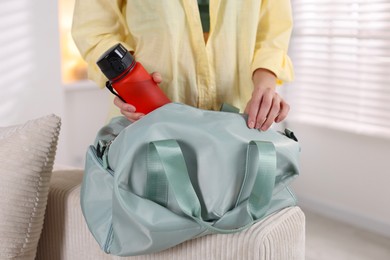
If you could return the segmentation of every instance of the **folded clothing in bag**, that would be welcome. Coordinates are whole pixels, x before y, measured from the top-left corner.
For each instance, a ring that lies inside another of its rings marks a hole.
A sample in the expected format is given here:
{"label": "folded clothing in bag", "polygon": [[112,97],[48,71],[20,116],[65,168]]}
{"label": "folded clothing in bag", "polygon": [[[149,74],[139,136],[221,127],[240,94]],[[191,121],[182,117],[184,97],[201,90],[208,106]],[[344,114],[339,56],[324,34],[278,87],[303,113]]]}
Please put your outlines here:
{"label": "folded clothing in bag", "polygon": [[270,130],[263,132],[247,127],[245,114],[202,110],[178,103],[170,103],[150,113],[133,124],[123,117],[115,118],[99,131],[94,145],[88,148],[85,171],[81,192],[81,205],[84,216],[90,230],[102,249],[107,253],[124,256],[137,255],[161,251],[193,238],[212,233],[231,233],[243,230],[273,212],[296,204],[296,200],[288,185],[298,174],[298,158],[300,150],[299,144],[290,132],[283,133]]}

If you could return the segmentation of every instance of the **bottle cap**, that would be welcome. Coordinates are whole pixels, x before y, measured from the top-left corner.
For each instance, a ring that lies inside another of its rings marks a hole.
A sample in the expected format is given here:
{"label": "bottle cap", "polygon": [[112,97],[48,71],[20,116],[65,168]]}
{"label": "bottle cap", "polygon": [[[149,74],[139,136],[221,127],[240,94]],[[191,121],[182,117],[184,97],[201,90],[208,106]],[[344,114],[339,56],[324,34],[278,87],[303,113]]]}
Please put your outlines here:
{"label": "bottle cap", "polygon": [[121,75],[125,71],[132,65],[134,61],[134,57],[130,54],[126,48],[125,48],[119,43],[112,47],[108,50],[98,59],[97,64],[100,69],[107,78],[111,80]]}

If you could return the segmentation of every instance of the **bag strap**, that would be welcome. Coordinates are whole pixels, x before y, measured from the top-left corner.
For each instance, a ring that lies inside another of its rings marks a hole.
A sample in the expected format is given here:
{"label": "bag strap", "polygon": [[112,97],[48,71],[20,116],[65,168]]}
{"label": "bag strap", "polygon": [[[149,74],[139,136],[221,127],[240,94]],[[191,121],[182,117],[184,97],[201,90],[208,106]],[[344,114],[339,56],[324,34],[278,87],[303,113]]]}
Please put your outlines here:
{"label": "bag strap", "polygon": [[240,109],[236,107],[226,103],[223,103],[220,108],[220,111],[223,112],[238,113],[240,112]]}
{"label": "bag strap", "polygon": [[267,206],[272,198],[276,175],[276,151],[272,142],[262,141],[251,141],[248,146],[247,150],[246,169],[244,174],[244,178],[236,204],[236,207],[248,199],[248,203],[249,211],[254,219],[258,219],[265,215],[268,208]]}
{"label": "bag strap", "polygon": [[[201,206],[194,189],[189,178],[188,172],[182,152],[176,140],[163,140],[149,143],[147,155],[147,178],[146,197],[151,200],[165,206],[167,205],[168,187],[168,182],[172,189],[180,207],[185,214],[193,217],[200,218],[201,214]],[[162,197],[158,197],[162,194]]]}
{"label": "bag strap", "polygon": [[[179,145],[176,140],[163,140],[149,143],[147,155],[147,169],[148,173],[146,197],[162,205],[166,205],[168,194],[168,186],[172,189],[179,206],[184,213],[204,227],[213,232],[220,233],[231,233],[240,231],[249,227],[252,223],[246,225],[236,229],[223,229],[212,226],[212,224],[203,220],[201,216],[201,205],[194,189],[191,183],[185,161]],[[251,141],[248,146],[247,155],[247,163],[244,181],[240,193],[238,204],[247,201],[247,211],[252,220],[261,218],[266,213],[272,194],[275,182],[276,166],[276,152],[273,144],[269,142],[255,141]],[[250,181],[250,176],[255,176],[255,182]],[[245,191],[249,190],[249,194]]]}

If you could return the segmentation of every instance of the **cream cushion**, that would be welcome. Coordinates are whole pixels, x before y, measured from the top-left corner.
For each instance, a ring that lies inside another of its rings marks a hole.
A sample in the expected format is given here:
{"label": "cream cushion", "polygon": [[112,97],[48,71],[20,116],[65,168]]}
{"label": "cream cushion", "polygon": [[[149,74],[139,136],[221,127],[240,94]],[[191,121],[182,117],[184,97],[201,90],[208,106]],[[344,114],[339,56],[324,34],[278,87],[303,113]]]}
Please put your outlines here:
{"label": "cream cushion", "polygon": [[49,115],[33,120],[29,121],[24,124],[10,127],[0,127],[0,227],[0,259],[34,259],[36,254],[37,247],[43,225],[50,180],[60,128],[60,118],[54,115]]}

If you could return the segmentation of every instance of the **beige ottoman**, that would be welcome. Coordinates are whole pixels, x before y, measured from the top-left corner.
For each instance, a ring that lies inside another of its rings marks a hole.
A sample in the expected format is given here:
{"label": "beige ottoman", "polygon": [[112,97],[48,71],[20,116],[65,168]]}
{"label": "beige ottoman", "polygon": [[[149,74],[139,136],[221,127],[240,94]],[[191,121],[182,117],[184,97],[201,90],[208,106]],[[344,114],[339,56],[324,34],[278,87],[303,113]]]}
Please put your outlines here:
{"label": "beige ottoman", "polygon": [[250,259],[287,260],[304,259],[305,251],[305,216],[299,207],[289,207],[268,217],[250,228],[240,233],[225,235],[211,235],[188,241],[175,247],[159,253],[134,257],[118,257],[105,254],[100,248],[90,233],[82,215],[80,204],[80,184],[82,180],[82,170],[64,170],[53,172],[43,230],[40,240],[36,260],[103,260],[110,259],[133,260],[175,260],[183,259],[187,260],[230,259],[241,260]]}

